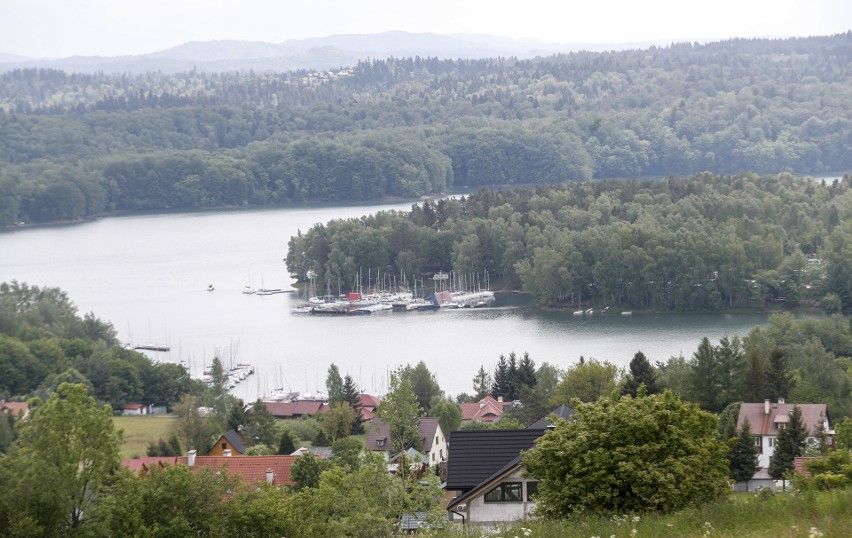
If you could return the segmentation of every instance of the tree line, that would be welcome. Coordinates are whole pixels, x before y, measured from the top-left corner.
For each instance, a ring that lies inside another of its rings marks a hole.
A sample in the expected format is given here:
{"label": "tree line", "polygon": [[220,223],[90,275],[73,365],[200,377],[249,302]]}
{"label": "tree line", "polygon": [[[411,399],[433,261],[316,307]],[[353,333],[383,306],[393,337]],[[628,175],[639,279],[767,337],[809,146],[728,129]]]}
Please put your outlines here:
{"label": "tree line", "polygon": [[782,40],[743,40],[604,53],[581,52],[534,59],[443,60],[416,58],[374,60],[353,66],[350,75],[318,81],[305,72],[84,75],[51,70],[17,70],[0,75],[0,130],[5,135],[0,160],[0,224],[78,219],[116,210],[181,209],[337,200],[372,200],[387,196],[415,197],[448,189],[483,185],[546,183],[607,178],[749,172],[814,174],[850,169],[848,141],[852,123],[847,110],[852,33],[833,36]]}
{"label": "tree line", "polygon": [[44,400],[63,382],[84,384],[91,395],[117,409],[130,402],[143,402],[147,404],[170,405],[177,403],[183,394],[200,394],[203,387],[200,381],[192,380],[183,365],[168,363],[155,363],[139,352],[121,347],[112,324],[98,319],[91,313],[80,316],[65,292],[57,288],[43,288],[13,281],[0,283],[0,398],[38,397]]}
{"label": "tree line", "polygon": [[850,203],[850,176],[828,183],[784,174],[777,176],[738,175],[722,176],[706,173],[686,179],[607,181],[480,191],[473,194],[414,205],[409,212],[388,211],[365,217],[320,223],[290,239],[285,263],[293,278],[306,283],[313,274],[316,286],[350,287],[367,268],[412,279],[442,271],[462,275],[487,273],[492,283],[505,289],[521,289],[534,295],[540,306],[571,308],[584,307],[680,311],[714,311],[733,308],[761,308],[774,304],[790,308],[800,305],[820,305],[829,313],[852,307],[852,276],[848,263],[852,241]]}

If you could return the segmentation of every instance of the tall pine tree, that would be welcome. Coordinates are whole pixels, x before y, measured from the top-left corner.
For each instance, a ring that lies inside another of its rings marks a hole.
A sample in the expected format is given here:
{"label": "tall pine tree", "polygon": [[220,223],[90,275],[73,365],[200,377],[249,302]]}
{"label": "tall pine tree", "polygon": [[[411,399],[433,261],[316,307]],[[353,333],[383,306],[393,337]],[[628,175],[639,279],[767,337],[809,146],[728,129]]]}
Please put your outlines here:
{"label": "tall pine tree", "polygon": [[363,424],[364,422],[361,411],[361,403],[359,390],[351,376],[347,374],[344,378],[342,389],[342,401],[349,405],[355,412],[355,418],[353,421],[350,432],[351,434],[356,435],[363,433]]}
{"label": "tall pine tree", "polygon": [[730,476],[736,482],[745,482],[751,479],[759,468],[757,447],[755,445],[755,439],[750,430],[750,424],[747,418],[746,418],[738,435],[728,441],[730,449],[729,455],[730,467]]}
{"label": "tall pine tree", "polygon": [[491,393],[494,398],[499,399],[502,397],[505,400],[508,396],[510,391],[509,366],[505,356],[501,354],[496,367],[494,375]]}
{"label": "tall pine tree", "polygon": [[775,347],[771,352],[769,360],[770,362],[767,374],[767,388],[768,396],[771,400],[776,401],[780,398],[788,398],[794,383],[792,375],[788,368],[785,354],[782,349]]}
{"label": "tall pine tree", "polygon": [[652,366],[646,357],[641,351],[637,351],[630,363],[629,368],[629,373],[622,388],[622,395],[630,395],[635,398],[639,388],[642,384],[646,388],[645,392],[648,396],[659,392],[656,382],[656,375]]}
{"label": "tall pine tree", "polygon": [[789,415],[789,420],[785,427],[782,423],[775,441],[774,453],[771,457],[768,472],[773,479],[784,481],[782,487],[786,487],[786,480],[785,475],[793,470],[795,457],[802,456],[804,452],[807,436],[807,432],[801,420],[801,412],[798,406],[794,406]]}

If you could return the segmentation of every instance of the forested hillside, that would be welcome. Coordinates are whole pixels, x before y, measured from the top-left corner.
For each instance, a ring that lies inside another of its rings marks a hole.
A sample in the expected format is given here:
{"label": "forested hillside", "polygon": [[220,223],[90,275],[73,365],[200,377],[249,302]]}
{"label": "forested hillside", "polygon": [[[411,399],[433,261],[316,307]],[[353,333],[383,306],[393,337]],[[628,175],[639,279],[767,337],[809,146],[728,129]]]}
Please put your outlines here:
{"label": "forested hillside", "polygon": [[325,201],[357,201],[391,196],[414,197],[458,186],[547,183],[596,179],[742,172],[811,174],[852,169],[852,66],[852,32],[835,36],[780,40],[734,40],[703,45],[683,43],[663,48],[603,53],[582,52],[535,59],[440,60],[420,57],[371,61],[331,72],[150,74],[144,75],[73,74],[48,70],[17,70],[0,75],[0,225],[75,219],[115,210],[170,209]]}
{"label": "forested hillside", "polygon": [[319,289],[342,282],[349,287],[370,269],[411,277],[438,271],[487,274],[502,287],[522,289],[535,295],[541,305],[569,307],[573,305],[678,311],[711,311],[726,308],[762,308],[769,302],[787,307],[820,302],[828,312],[852,307],[852,176],[829,183],[789,176],[718,176],[707,173],[684,179],[599,181],[496,191],[483,189],[469,196],[412,206],[411,212],[384,212],[359,219],[333,220],[291,238],[286,263],[293,277],[303,281],[312,273]]}

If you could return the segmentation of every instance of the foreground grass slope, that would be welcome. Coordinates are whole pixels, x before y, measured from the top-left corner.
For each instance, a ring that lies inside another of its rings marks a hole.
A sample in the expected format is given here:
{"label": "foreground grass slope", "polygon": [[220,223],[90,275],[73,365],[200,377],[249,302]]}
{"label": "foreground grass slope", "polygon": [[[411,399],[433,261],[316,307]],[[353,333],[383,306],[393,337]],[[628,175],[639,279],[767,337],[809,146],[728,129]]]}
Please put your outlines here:
{"label": "foreground grass slope", "polygon": [[532,522],[485,531],[474,526],[447,532],[448,536],[472,537],[487,536],[543,538],[602,537],[729,537],[786,538],[847,537],[852,535],[852,490],[831,491],[802,494],[780,494],[764,496],[752,494],[733,494],[723,500],[700,507],[686,509],[669,515],[651,514],[578,517],[570,520]]}

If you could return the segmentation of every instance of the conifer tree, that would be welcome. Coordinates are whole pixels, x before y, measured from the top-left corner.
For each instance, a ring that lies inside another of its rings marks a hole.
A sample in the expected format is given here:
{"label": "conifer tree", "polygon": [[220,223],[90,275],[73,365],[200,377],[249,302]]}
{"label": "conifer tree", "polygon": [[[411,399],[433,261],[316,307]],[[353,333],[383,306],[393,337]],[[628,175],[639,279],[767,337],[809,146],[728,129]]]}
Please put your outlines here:
{"label": "conifer tree", "polygon": [[344,378],[342,390],[342,401],[348,404],[355,412],[355,417],[352,424],[350,432],[353,436],[363,433],[363,425],[364,421],[361,411],[362,406],[361,403],[359,390],[351,376],[347,374]]}
{"label": "conifer tree", "polygon": [[771,477],[776,480],[784,480],[783,486],[785,489],[786,481],[785,475],[793,470],[795,457],[802,456],[804,452],[807,434],[801,419],[801,410],[796,406],[790,411],[789,420],[786,426],[779,429],[775,442],[774,452],[770,460],[768,471]]}
{"label": "conifer tree", "polygon": [[473,380],[473,388],[476,401],[478,401],[488,395],[491,390],[491,376],[484,368],[484,366],[480,366],[480,368]]}
{"label": "conifer tree", "polygon": [[625,380],[622,390],[622,395],[630,395],[635,398],[640,385],[645,385],[645,392],[648,396],[659,392],[656,383],[656,375],[652,366],[646,357],[641,351],[637,351],[630,363],[629,368],[630,371]]}
{"label": "conifer tree", "polygon": [[746,357],[746,366],[743,378],[743,400],[749,402],[759,402],[765,399],[767,395],[766,388],[766,372],[762,361],[756,350],[752,350]]}
{"label": "conifer tree", "polygon": [[759,468],[757,447],[755,445],[755,439],[750,430],[750,423],[746,417],[738,436],[729,440],[730,452],[729,458],[730,462],[730,476],[736,482],[745,482],[751,479]]}
{"label": "conifer tree", "polygon": [[491,393],[494,398],[499,399],[499,397],[507,398],[509,393],[509,366],[505,356],[501,354],[496,367],[493,379],[493,383]]}
{"label": "conifer tree", "polygon": [[530,387],[534,387],[537,383],[535,363],[530,357],[528,352],[525,352],[518,366],[518,377],[517,375],[519,390],[523,386]]}
{"label": "conifer tree", "polygon": [[770,355],[770,360],[769,369],[767,373],[767,387],[768,397],[774,401],[780,398],[787,398],[794,384],[793,377],[788,368],[785,354],[782,349],[775,347]]}

